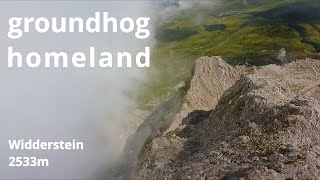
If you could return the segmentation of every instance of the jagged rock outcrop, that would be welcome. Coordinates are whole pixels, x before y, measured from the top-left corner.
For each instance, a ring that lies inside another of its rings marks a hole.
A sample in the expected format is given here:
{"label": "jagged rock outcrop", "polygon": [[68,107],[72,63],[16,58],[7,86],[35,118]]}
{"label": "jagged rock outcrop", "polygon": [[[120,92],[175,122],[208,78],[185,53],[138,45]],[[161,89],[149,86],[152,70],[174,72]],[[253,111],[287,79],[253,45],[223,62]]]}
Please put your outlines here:
{"label": "jagged rock outcrop", "polygon": [[[219,57],[203,57],[196,61],[194,71],[191,79],[186,82],[186,86],[180,89],[166,102],[158,106],[143,122],[132,136],[128,138],[126,147],[124,149],[124,158],[120,162],[110,173],[112,174],[124,176],[125,179],[131,179],[135,174],[136,167],[141,165],[146,152],[151,148],[150,142],[160,138],[165,141],[160,141],[162,144],[158,146],[166,149],[167,138],[162,136],[167,134],[167,136],[178,130],[182,121],[188,114],[197,109],[200,110],[209,110],[214,108],[224,91],[233,85],[240,76],[240,71],[227,64]],[[176,147],[169,149],[172,155],[183,147],[183,140],[175,143]],[[164,157],[162,163],[165,164],[166,157]]]}
{"label": "jagged rock outcrop", "polygon": [[218,101],[223,93],[235,83],[240,76],[240,71],[227,64],[221,57],[202,57],[195,62],[194,71],[192,77],[188,83],[187,81],[187,87],[186,94],[184,98],[184,102],[180,111],[176,115],[172,123],[169,128],[166,132],[175,130],[179,126],[180,126],[182,121],[187,115],[195,110],[199,110],[208,111],[213,109],[217,105]]}
{"label": "jagged rock outcrop", "polygon": [[231,67],[218,57],[197,59],[193,76],[187,86],[182,89],[167,102],[158,107],[144,122],[128,142],[126,149],[127,158],[137,158],[128,170],[132,173],[126,177],[132,179],[249,179],[319,179],[320,173],[320,61],[314,60],[303,60],[290,63],[283,66],[271,65],[260,68]]}

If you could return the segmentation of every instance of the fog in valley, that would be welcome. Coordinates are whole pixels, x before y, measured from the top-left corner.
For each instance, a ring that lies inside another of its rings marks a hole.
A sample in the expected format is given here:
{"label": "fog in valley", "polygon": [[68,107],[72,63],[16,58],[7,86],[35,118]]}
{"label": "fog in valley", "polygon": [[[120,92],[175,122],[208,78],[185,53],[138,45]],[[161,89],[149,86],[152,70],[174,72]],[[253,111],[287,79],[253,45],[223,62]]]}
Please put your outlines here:
{"label": "fog in valley", "polygon": [[[80,50],[88,54],[89,46],[94,46],[98,52],[107,51],[113,52],[120,51],[136,52],[143,51],[145,46],[153,46],[153,19],[163,17],[165,13],[192,6],[196,1],[155,3],[150,1],[80,1],[75,3],[70,1],[30,1],[26,2],[18,1],[4,1],[0,3],[1,14],[0,19],[1,25],[0,60],[0,108],[1,134],[0,179],[89,179],[102,172],[111,164],[120,153],[128,133],[134,130],[135,118],[129,113],[135,106],[135,102],[128,96],[128,92],[136,91],[138,82],[145,80],[145,70],[136,68],[86,68],[82,69],[72,68],[7,68],[7,49],[10,45],[17,51],[25,54],[33,51],[41,53],[48,51],[73,53]],[[148,28],[151,32],[151,36],[145,40],[140,40],[135,37],[134,33],[126,34],[120,32],[116,33],[66,33],[60,34],[35,32],[31,27],[29,33],[24,33],[20,39],[14,40],[7,38],[9,28],[8,21],[11,17],[80,17],[84,18],[93,17],[95,12],[109,12],[110,16],[120,19],[124,17],[130,17],[134,19],[141,16],[148,16],[152,18]],[[52,150],[42,151],[20,151],[10,150],[7,140],[28,139],[47,141],[69,141],[73,139],[84,142],[84,151],[56,151]],[[8,168],[9,156],[32,156],[49,159],[50,167],[24,168]]]}

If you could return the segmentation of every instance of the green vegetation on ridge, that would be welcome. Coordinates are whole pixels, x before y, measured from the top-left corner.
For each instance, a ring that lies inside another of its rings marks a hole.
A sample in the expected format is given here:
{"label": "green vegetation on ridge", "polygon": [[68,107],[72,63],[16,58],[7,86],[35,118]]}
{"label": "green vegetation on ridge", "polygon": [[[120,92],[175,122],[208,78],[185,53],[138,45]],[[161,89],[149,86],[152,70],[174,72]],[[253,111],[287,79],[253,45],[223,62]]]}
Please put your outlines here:
{"label": "green vegetation on ridge", "polygon": [[157,46],[153,49],[152,60],[152,69],[149,74],[149,80],[142,86],[141,93],[138,97],[138,102],[141,108],[151,109],[160,102],[167,98],[171,93],[180,87],[190,74],[195,60],[202,56],[221,56],[229,63],[234,65],[249,64],[258,66],[273,63],[279,63],[277,57],[280,49],[285,48],[289,59],[320,58],[320,2],[309,0],[284,1],[274,0],[221,0],[221,3],[216,3],[211,6],[196,6],[190,9],[179,12],[174,16],[169,18],[157,27],[155,37],[157,41]]}

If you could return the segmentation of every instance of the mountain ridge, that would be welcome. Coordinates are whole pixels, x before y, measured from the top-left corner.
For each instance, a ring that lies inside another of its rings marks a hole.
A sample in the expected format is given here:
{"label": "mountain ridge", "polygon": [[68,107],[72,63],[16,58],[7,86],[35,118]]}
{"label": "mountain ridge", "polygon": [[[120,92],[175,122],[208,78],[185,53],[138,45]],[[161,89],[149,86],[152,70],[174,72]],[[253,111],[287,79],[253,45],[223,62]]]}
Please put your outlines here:
{"label": "mountain ridge", "polygon": [[284,65],[269,65],[262,67],[230,66],[219,57],[202,57],[195,62],[193,75],[183,88],[182,88],[166,102],[159,106],[141,125],[136,132],[128,141],[125,151],[124,162],[132,162],[123,169],[127,174],[126,178],[131,179],[277,179],[316,179],[319,175],[320,162],[318,158],[320,153],[320,135],[318,135],[320,115],[320,61],[311,59],[295,61]]}

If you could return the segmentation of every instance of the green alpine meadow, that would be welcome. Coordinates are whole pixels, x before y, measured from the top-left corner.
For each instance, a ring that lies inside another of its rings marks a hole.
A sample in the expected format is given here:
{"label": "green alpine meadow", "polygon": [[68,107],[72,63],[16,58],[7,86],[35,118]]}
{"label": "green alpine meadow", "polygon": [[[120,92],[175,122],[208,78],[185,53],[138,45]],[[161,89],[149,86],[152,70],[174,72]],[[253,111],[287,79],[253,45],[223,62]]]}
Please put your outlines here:
{"label": "green alpine meadow", "polygon": [[137,101],[141,109],[152,110],[157,105],[167,99],[171,93],[184,86],[185,82],[192,73],[192,68],[196,59],[203,56],[220,56],[228,63],[232,65],[261,66],[269,64],[281,64],[281,54],[289,62],[299,59],[311,58],[316,59],[320,59],[320,5],[318,1],[314,0],[221,0],[205,6],[199,5],[178,11],[158,23],[155,32],[154,37],[156,41],[156,46],[152,49],[151,68],[149,72],[147,81],[141,86],[140,91],[137,97]]}

